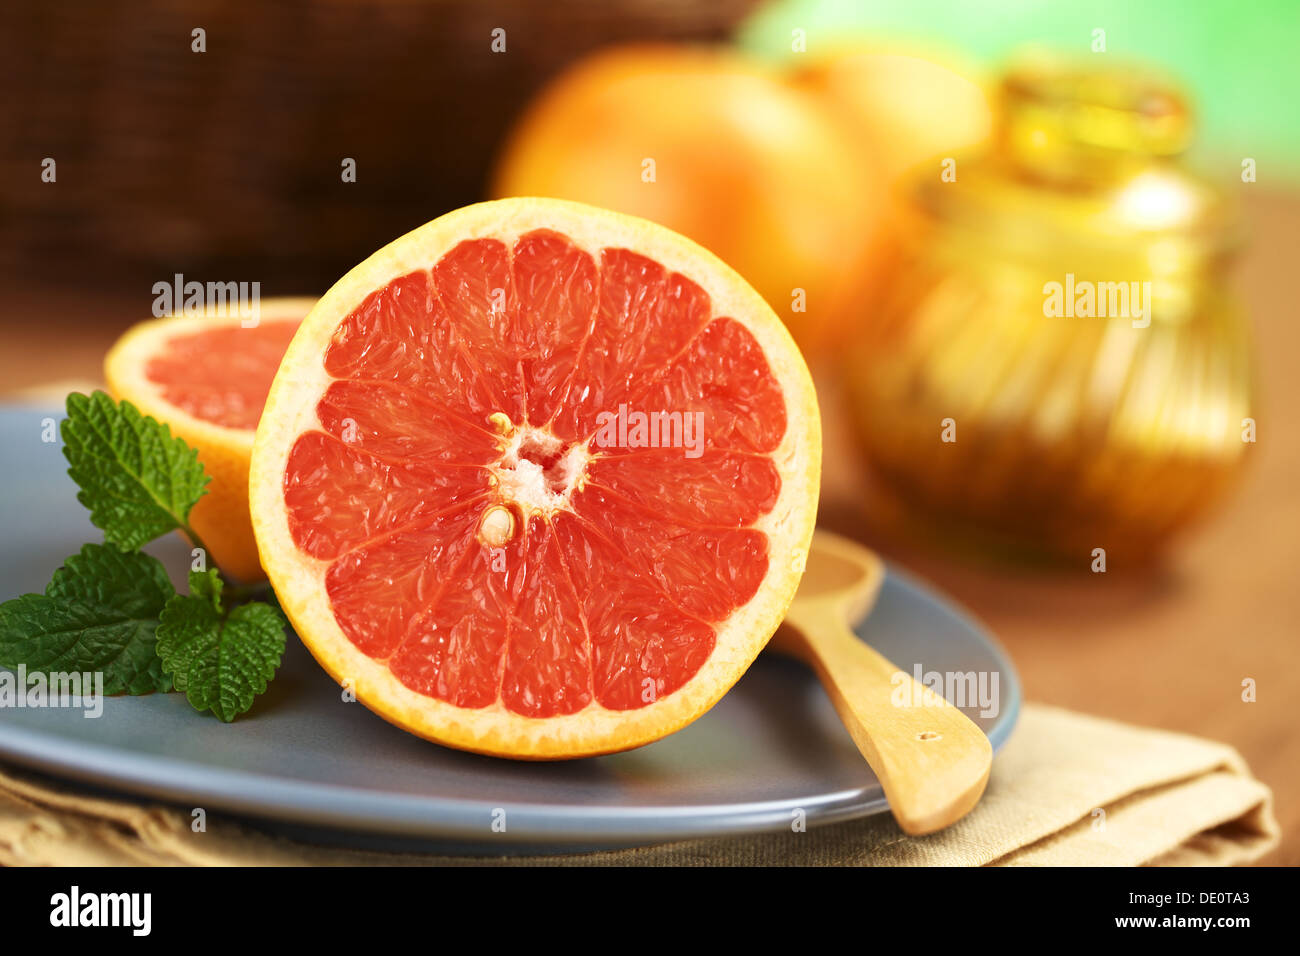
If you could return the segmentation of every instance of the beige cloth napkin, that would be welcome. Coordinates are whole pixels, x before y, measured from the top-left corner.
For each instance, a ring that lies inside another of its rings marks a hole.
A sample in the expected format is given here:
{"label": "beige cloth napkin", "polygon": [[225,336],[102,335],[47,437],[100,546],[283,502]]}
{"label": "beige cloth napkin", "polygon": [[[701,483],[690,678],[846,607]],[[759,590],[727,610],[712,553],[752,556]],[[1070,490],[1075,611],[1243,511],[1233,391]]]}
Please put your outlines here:
{"label": "beige cloth napkin", "polygon": [[1162,731],[1138,728],[1041,705],[1028,705],[1012,739],[996,759],[988,790],[977,809],[942,833],[920,838],[905,837],[886,815],[808,830],[557,857],[455,857],[354,851],[299,843],[209,815],[205,832],[193,833],[188,810],[89,796],[68,785],[0,767],[0,863],[8,865],[356,865],[503,864],[548,865],[1224,865],[1255,861],[1279,842],[1269,789],[1253,778],[1237,752],[1224,744]]}

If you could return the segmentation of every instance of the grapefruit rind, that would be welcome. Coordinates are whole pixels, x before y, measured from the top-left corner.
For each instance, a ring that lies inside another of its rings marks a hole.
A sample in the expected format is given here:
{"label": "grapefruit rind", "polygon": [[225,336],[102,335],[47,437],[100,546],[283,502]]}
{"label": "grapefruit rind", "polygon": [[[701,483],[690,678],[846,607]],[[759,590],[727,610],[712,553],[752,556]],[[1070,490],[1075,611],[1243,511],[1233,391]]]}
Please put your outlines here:
{"label": "grapefruit rind", "polygon": [[[451,212],[394,241],[351,270],[320,299],[293,339],[274,382],[255,439],[249,485],[251,513],[261,559],[285,611],[310,653],[337,682],[352,689],[360,702],[389,721],[425,739],[468,751],[525,759],[558,759],[620,751],[651,742],[683,727],[708,710],[743,674],[778,626],[796,591],[815,524],[821,461],[820,421],[812,379],[788,331],[764,300],[733,269],[695,243],[654,223],[577,203],[546,199],[507,199],[477,204]],[[759,343],[787,404],[787,428],[780,445],[769,455],[782,480],[776,505],[751,526],[768,537],[769,569],[753,598],[717,625],[714,653],[681,688],[637,710],[608,710],[594,701],[575,713],[537,718],[511,712],[499,700],[484,708],[463,708],[409,689],[383,663],[365,656],[344,634],[332,612],[323,581],[329,563],[301,552],[291,535],[282,484],[293,442],[304,431],[320,429],[316,403],[333,380],[322,360],[335,328],[375,290],[413,271],[429,269],[462,240],[493,237],[508,242],[537,229],[555,230],[594,256],[607,247],[629,248],[694,281],[710,295],[714,316],[728,316],[745,325]]]}

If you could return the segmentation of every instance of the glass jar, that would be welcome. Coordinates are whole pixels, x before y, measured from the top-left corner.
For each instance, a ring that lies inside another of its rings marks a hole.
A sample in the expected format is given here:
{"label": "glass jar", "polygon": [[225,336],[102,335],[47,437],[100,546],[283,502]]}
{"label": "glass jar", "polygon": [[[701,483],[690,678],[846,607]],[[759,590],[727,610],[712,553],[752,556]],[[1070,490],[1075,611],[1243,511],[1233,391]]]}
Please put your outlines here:
{"label": "glass jar", "polygon": [[1252,365],[1247,325],[1225,277],[1240,236],[1234,206],[1177,160],[1190,139],[1190,112],[1176,85],[1143,70],[1066,61],[1040,54],[1019,60],[1002,82],[1000,125],[992,148],[982,156],[950,158],[914,181],[916,227],[885,307],[862,328],[847,373],[852,410],[876,480],[905,522],[939,536],[1086,561],[1095,547],[1143,558],[1213,503],[1236,475],[1253,440]]}

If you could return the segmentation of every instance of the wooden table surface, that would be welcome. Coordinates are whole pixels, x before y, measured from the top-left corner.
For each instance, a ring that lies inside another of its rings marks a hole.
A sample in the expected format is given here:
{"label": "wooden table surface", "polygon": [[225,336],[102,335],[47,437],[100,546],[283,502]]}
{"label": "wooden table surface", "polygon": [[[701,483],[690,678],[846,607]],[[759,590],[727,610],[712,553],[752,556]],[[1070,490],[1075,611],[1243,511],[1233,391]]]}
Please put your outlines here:
{"label": "wooden table surface", "polygon": [[[1300,367],[1300,318],[1285,282],[1293,278],[1295,249],[1300,248],[1300,197],[1261,193],[1246,204],[1253,239],[1236,279],[1255,323],[1262,387],[1256,459],[1229,503],[1179,543],[1162,568],[1134,571],[1112,568],[1103,575],[982,565],[874,539],[862,500],[863,472],[831,390],[825,401],[827,439],[821,523],[863,540],[965,603],[1007,646],[1020,670],[1028,698],[1112,718],[1219,739],[1238,747],[1257,776],[1272,787],[1284,835],[1282,847],[1264,862],[1300,864],[1300,581]],[[73,284],[56,289],[14,287],[11,282],[0,295],[0,391],[9,394],[51,382],[99,379],[102,355],[121,329],[148,313],[153,295],[103,298]],[[1241,701],[1242,679],[1257,681],[1257,702]],[[273,288],[264,282],[264,294],[311,291]]]}

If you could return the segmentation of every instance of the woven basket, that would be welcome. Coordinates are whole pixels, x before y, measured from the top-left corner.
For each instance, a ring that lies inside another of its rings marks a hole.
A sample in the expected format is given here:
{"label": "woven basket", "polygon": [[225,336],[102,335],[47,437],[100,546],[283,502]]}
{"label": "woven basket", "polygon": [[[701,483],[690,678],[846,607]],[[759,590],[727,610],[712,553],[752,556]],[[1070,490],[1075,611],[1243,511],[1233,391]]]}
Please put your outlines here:
{"label": "woven basket", "polygon": [[[575,57],[606,43],[650,39],[718,39],[726,36],[755,0],[511,0],[501,3],[403,0],[289,0],[249,3],[71,0],[57,3],[5,3],[0,20],[0,269],[11,274],[136,285],[183,272],[197,277],[262,280],[266,291],[320,291],[350,265],[389,240],[448,209],[480,198],[495,149],[509,123],[542,82]],[[57,184],[41,183],[41,160],[57,161]],[[357,183],[341,181],[343,158],[357,160]],[[191,30],[206,30],[206,53],[192,52]],[[506,30],[506,53],[492,52],[492,30]]]}

